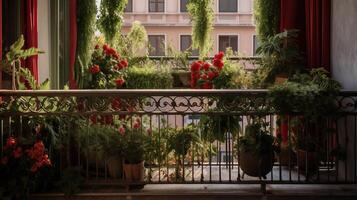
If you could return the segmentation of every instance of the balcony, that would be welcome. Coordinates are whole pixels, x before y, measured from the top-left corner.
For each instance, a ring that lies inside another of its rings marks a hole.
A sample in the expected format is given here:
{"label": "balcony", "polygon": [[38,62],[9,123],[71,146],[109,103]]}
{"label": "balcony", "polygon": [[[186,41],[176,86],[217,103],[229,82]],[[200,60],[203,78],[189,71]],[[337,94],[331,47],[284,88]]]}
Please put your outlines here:
{"label": "balcony", "polygon": [[[277,130],[281,128],[278,122],[280,114],[275,111],[266,90],[92,90],[70,91],[11,91],[1,90],[0,95],[3,99],[1,106],[1,148],[5,143],[4,138],[9,135],[18,136],[32,133],[31,122],[46,119],[56,133],[56,138],[65,142],[57,149],[48,150],[54,167],[59,173],[66,165],[76,167],[85,178],[85,188],[123,188],[128,190],[136,185],[149,185],[164,184],[210,184],[261,185],[262,192],[266,192],[266,185],[287,184],[307,185],[316,184],[357,184],[356,150],[357,144],[356,100],[357,92],[341,92],[337,100],[339,116],[325,116],[316,124],[318,130],[335,127],[334,131],[324,137],[321,131],[316,132],[321,140],[319,144],[324,156],[316,160],[310,152],[298,150],[293,138],[297,136],[295,131],[288,131],[288,142],[283,150],[271,154],[271,160],[257,168],[258,172],[247,172],[246,160],[240,146],[242,137],[249,132],[248,127],[254,118],[259,118],[267,125],[263,128],[270,136],[277,136]],[[122,180],[123,173],[117,165],[113,164],[112,155],[97,153],[102,150],[96,146],[101,134],[91,130],[98,126],[114,126],[120,120],[125,120],[141,134],[150,137],[145,158],[143,180],[136,182]],[[173,147],[171,145],[172,134],[193,134],[186,140],[176,139]],[[338,147],[355,150],[347,152],[343,158],[334,151]],[[217,132],[211,132],[207,127],[208,119],[213,120],[213,124],[218,124]],[[289,119],[284,126],[294,126],[292,118],[299,117],[299,113],[289,113]],[[213,140],[208,132],[215,134]],[[220,128],[225,125],[228,129]],[[114,104],[117,100],[121,104]]]}

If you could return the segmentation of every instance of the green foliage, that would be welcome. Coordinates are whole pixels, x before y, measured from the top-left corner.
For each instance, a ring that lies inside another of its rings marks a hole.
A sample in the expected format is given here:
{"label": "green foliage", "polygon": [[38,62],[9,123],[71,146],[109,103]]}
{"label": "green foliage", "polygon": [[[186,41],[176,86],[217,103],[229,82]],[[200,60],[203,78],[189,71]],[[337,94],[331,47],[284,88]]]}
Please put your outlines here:
{"label": "green foliage", "polygon": [[190,149],[192,145],[196,143],[199,139],[198,134],[198,129],[192,124],[188,126],[177,131],[169,136],[168,141],[168,147],[170,151],[174,151],[175,156],[186,156]]}
{"label": "green foliage", "polygon": [[80,82],[84,73],[86,70],[91,58],[91,53],[92,43],[94,38],[95,28],[95,24],[97,11],[96,4],[96,0],[77,0],[77,44],[76,53],[75,74],[76,80],[80,88],[82,88]]}
{"label": "green foliage", "polygon": [[126,79],[126,85],[128,89],[167,89],[172,88],[173,82],[173,78],[171,74],[171,70],[167,67],[158,67],[151,63],[147,63],[147,65],[142,67],[135,66],[130,68],[127,70]]}
{"label": "green foliage", "polygon": [[145,135],[138,130],[137,129],[133,129],[133,130],[127,132],[123,137],[123,156],[127,164],[137,164],[143,161],[147,157],[146,154],[147,145],[149,144],[149,139],[147,135]]}
{"label": "green foliage", "polygon": [[118,37],[118,45],[117,43],[118,50],[122,56],[128,59],[130,65],[135,64],[132,59],[139,56],[140,51],[139,53],[138,51],[142,50],[147,44],[148,39],[147,37],[147,33],[145,27],[138,21],[134,21],[130,31],[127,36],[121,35],[121,37]]}
{"label": "green foliage", "polygon": [[334,114],[337,110],[337,106],[335,102],[336,97],[341,88],[340,84],[336,81],[330,78],[325,70],[321,69],[314,69],[308,74],[298,74],[291,78],[286,82],[280,85],[276,85],[270,88],[269,94],[271,98],[272,104],[277,111],[283,113],[290,113],[294,112],[303,114],[307,119],[316,119],[323,116]]}
{"label": "green foliage", "polygon": [[280,22],[280,0],[255,0],[254,13],[256,21],[258,36],[259,34],[259,40],[265,42],[269,37],[273,36],[278,33]]}
{"label": "green foliage", "polygon": [[239,151],[244,152],[248,152],[259,155],[267,154],[268,153],[277,150],[274,144],[274,138],[269,132],[267,126],[268,128],[269,123],[262,122],[264,121],[260,119],[253,119],[253,123],[250,124],[246,126],[244,136],[241,136],[238,143]]}
{"label": "green foliage", "polygon": [[211,0],[191,0],[187,6],[188,11],[190,15],[193,26],[192,31],[192,37],[193,43],[192,45],[194,49],[199,49],[200,55],[202,58],[208,53],[212,46],[211,31],[212,33],[214,20],[213,1]]}
{"label": "green foliage", "polygon": [[122,25],[123,20],[123,16],[124,10],[127,4],[127,0],[101,0],[100,12],[100,16],[98,22],[99,27],[100,31],[104,34],[107,43],[113,45],[115,38],[120,34],[120,30]]}
{"label": "green foliage", "polygon": [[302,61],[297,41],[298,34],[298,30],[288,30],[269,37],[261,43],[260,47],[257,49],[257,53],[262,57],[261,61],[260,66],[257,70],[257,74],[262,82],[261,84],[263,87],[274,83],[275,79],[277,75],[284,75],[288,77],[292,77],[293,75],[302,71],[303,69],[303,61]]}

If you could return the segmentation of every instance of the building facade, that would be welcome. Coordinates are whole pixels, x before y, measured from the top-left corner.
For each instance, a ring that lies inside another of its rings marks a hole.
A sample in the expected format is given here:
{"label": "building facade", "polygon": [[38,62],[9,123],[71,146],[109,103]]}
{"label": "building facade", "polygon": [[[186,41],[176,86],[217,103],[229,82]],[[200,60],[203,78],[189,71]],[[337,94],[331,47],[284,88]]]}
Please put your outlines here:
{"label": "building facade", "polygon": [[[129,33],[131,25],[134,21],[140,21],[145,27],[147,31],[149,40],[151,47],[150,55],[155,56],[162,56],[167,55],[167,47],[169,46],[178,51],[184,51],[192,45],[191,38],[192,27],[186,6],[189,0],[128,0],[128,4],[125,13],[124,17],[123,34]],[[224,51],[228,46],[234,50],[245,56],[253,56],[257,46],[257,42],[254,22],[253,11],[254,0],[214,0],[214,16],[215,14],[214,28],[212,32],[213,48],[211,54],[220,51]],[[191,54],[198,55],[195,51]]]}

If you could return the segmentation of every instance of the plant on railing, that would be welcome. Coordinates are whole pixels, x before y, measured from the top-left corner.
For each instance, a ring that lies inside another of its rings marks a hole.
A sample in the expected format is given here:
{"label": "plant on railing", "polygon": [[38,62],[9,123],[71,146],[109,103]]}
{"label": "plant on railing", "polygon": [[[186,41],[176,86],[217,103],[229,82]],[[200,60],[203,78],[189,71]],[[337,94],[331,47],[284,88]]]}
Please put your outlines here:
{"label": "plant on railing", "polygon": [[254,118],[251,123],[246,126],[245,130],[245,134],[239,138],[237,146],[239,153],[239,160],[240,166],[244,173],[254,177],[264,177],[272,170],[274,162],[274,153],[278,152],[278,148],[275,143],[275,139],[270,133],[269,127],[269,123],[264,122],[263,119],[258,118]]}
{"label": "plant on railing", "polygon": [[280,24],[280,0],[255,0],[254,13],[255,18],[256,22],[257,30],[259,37],[260,41],[264,41],[268,40],[268,38],[273,36],[278,33],[279,28]]}
{"label": "plant on railing", "polygon": [[120,32],[121,26],[122,26],[124,10],[128,2],[127,0],[101,0],[100,10],[100,14],[98,22],[98,26],[100,31],[104,34],[107,43],[113,46],[115,40]]}
{"label": "plant on railing", "polygon": [[149,62],[147,62],[146,65],[142,66],[138,66],[130,67],[127,71],[125,76],[126,82],[126,88],[131,89],[169,89],[173,87],[173,77],[172,77],[170,68],[161,66],[155,66]]}
{"label": "plant on railing", "polygon": [[87,72],[87,76],[85,80],[85,88],[92,89],[106,89],[123,88],[125,83],[125,70],[128,66],[128,63],[126,59],[121,58],[117,51],[109,46],[105,44],[101,47],[96,44],[92,57],[92,59]]}
{"label": "plant on railing", "polygon": [[15,138],[10,136],[7,140],[6,144],[2,150],[4,155],[1,157],[0,168],[0,199],[27,199],[30,191],[37,184],[38,178],[41,173],[45,173],[47,168],[51,167],[52,165],[47,153],[44,145],[42,141],[40,140],[35,141],[35,143],[29,143],[29,140],[23,140]]}
{"label": "plant on railing", "polygon": [[80,89],[82,86],[81,79],[85,72],[84,71],[86,70],[91,58],[91,49],[95,31],[95,25],[97,10],[96,4],[96,0],[77,0],[77,42],[76,51],[75,72],[75,76],[77,83]]}
{"label": "plant on railing", "polygon": [[192,33],[192,40],[193,44],[192,45],[194,49],[199,49],[200,55],[202,57],[206,56],[206,54],[211,50],[212,44],[211,33],[213,29],[214,17],[213,4],[212,0],[190,0],[187,6],[188,11],[190,15],[193,24]]}
{"label": "plant on railing", "polygon": [[266,40],[262,42],[257,50],[257,54],[258,54],[262,57],[261,61],[260,66],[257,70],[257,73],[262,83],[261,85],[265,86],[273,84],[275,82],[279,82],[279,79],[291,77],[295,74],[301,72],[303,69],[303,62],[300,54],[297,40],[298,34],[298,30],[288,30],[270,37]]}

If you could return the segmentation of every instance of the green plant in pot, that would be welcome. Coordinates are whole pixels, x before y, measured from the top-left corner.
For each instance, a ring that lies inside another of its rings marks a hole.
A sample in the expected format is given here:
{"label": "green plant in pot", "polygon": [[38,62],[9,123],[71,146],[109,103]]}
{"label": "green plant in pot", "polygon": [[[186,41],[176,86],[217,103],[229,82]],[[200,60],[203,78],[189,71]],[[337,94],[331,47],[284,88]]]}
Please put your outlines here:
{"label": "green plant in pot", "polygon": [[138,129],[132,128],[134,129],[127,129],[123,137],[123,152],[122,150],[124,160],[123,165],[124,173],[124,177],[127,182],[131,182],[142,183],[144,180],[144,159],[146,156],[146,150],[149,143],[149,137],[143,133]]}
{"label": "green plant in pot", "polygon": [[269,124],[262,121],[262,119],[257,118],[252,120],[252,123],[247,125],[245,129],[245,134],[239,138],[239,141],[237,145],[237,148],[239,152],[239,157],[238,157],[241,169],[243,170],[244,174],[254,177],[262,177],[265,179],[267,174],[272,170],[274,162],[274,153],[279,150],[275,144],[275,138],[271,135],[267,127]]}

